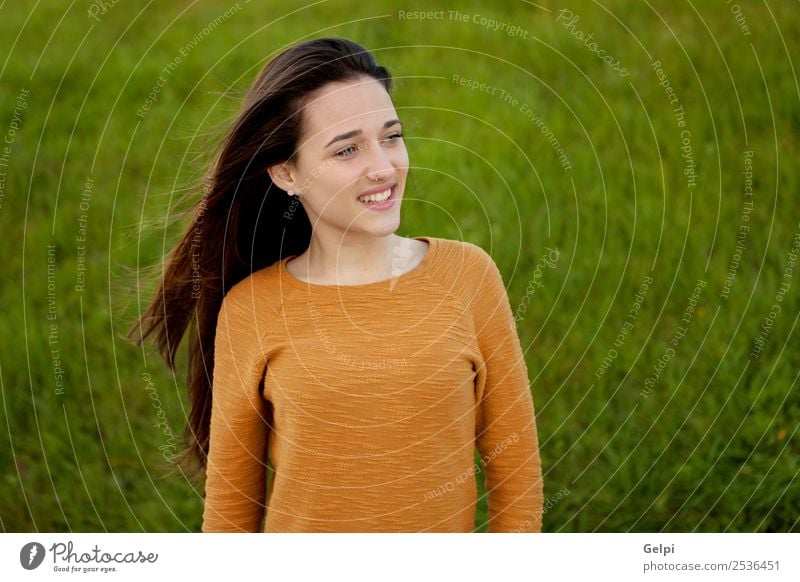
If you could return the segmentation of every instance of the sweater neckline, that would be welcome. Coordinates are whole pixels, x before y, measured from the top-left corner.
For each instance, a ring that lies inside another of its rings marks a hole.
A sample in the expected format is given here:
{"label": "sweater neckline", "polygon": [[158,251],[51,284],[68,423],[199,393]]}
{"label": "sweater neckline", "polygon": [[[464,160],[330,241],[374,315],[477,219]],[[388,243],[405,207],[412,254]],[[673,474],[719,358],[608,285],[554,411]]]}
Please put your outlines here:
{"label": "sweater neckline", "polygon": [[415,240],[424,240],[428,242],[428,250],[421,262],[410,270],[396,277],[370,283],[350,285],[320,284],[312,283],[299,279],[289,272],[286,266],[288,261],[300,255],[289,255],[279,261],[279,278],[281,283],[285,282],[291,286],[308,290],[339,290],[346,289],[359,290],[380,289],[391,283],[394,286],[401,282],[406,282],[420,277],[428,271],[434,261],[434,256],[438,249],[438,241],[436,237],[426,236],[410,237]]}

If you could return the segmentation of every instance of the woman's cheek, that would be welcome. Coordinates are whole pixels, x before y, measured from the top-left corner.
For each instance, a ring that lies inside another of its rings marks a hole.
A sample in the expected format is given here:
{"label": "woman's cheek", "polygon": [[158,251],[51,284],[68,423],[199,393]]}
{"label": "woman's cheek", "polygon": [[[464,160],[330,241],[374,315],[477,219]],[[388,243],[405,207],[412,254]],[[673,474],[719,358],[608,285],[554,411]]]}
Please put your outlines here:
{"label": "woman's cheek", "polygon": [[332,169],[330,173],[330,182],[328,183],[329,191],[336,194],[341,197],[346,198],[352,198],[364,180],[359,178],[359,174],[355,164],[352,164],[351,167]]}
{"label": "woman's cheek", "polygon": [[394,162],[396,168],[399,173],[404,174],[408,172],[409,158],[408,153],[404,145],[401,152],[398,155]]}

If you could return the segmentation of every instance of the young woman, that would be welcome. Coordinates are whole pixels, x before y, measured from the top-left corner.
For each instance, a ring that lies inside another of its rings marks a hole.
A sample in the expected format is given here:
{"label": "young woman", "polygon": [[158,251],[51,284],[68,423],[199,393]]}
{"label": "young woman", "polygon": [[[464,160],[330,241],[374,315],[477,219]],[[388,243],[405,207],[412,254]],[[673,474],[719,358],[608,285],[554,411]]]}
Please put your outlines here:
{"label": "young woman", "polygon": [[275,57],[259,74],[222,145],[190,227],[169,257],[158,293],[132,333],[140,341],[152,335],[171,368],[180,339],[190,329],[188,388],[191,410],[183,461],[193,460],[206,471],[203,532],[473,532],[477,496],[474,470],[476,445],[484,467],[489,513],[488,532],[540,532],[543,486],[533,402],[523,355],[502,277],[490,256],[475,244],[429,236],[406,238],[397,235],[409,164],[401,122],[390,97],[391,75],[359,44],[342,38],[321,38],[297,44]]}

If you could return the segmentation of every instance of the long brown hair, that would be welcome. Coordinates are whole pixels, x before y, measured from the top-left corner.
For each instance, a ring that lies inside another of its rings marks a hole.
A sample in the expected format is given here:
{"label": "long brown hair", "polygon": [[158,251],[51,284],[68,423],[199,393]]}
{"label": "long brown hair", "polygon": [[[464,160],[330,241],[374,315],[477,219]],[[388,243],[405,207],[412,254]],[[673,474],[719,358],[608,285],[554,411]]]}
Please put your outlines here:
{"label": "long brown hair", "polygon": [[176,461],[195,475],[205,470],[209,444],[215,335],[218,315],[226,291],[252,273],[290,255],[300,254],[308,248],[312,231],[308,216],[300,204],[272,182],[266,170],[268,166],[293,159],[302,134],[302,109],[326,83],[355,79],[365,74],[378,80],[391,93],[391,75],[364,47],[346,38],[319,38],[293,45],[279,54],[265,66],[245,95],[241,109],[227,130],[215,159],[198,189],[203,189],[201,198],[191,204],[189,211],[192,218],[176,246],[166,257],[163,275],[151,303],[127,335],[139,345],[150,336],[169,368],[174,371],[177,348],[188,329],[188,371],[187,386],[190,409],[189,421],[184,432],[184,448]]}

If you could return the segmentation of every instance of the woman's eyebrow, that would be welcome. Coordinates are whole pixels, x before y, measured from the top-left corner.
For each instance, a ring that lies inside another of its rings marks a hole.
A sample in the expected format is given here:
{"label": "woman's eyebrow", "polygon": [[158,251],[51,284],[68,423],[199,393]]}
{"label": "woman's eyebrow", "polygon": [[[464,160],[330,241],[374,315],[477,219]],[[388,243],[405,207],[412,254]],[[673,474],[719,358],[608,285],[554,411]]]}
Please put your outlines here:
{"label": "woman's eyebrow", "polygon": [[[357,129],[339,135],[335,137],[329,142],[324,146],[326,148],[332,144],[337,141],[348,139],[355,136],[363,133],[361,129]],[[400,123],[400,119],[393,119],[384,123],[383,128],[384,129],[396,124]]]}

